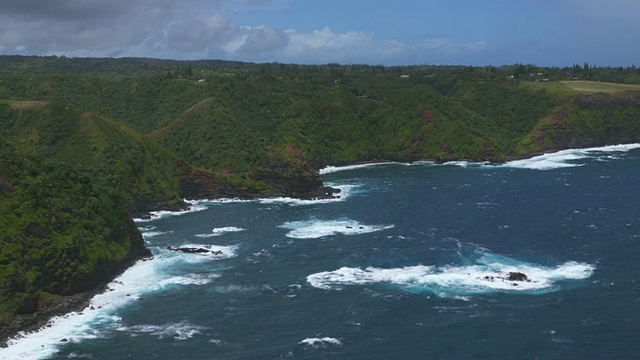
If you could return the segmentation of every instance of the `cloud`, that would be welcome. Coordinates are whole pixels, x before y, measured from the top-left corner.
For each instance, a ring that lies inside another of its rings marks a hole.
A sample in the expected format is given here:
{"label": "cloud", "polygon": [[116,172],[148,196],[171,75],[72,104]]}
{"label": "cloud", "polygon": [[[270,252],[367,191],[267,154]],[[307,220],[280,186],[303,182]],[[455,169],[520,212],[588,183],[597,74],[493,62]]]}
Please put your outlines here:
{"label": "cloud", "polygon": [[227,15],[266,10],[270,7],[285,6],[288,0],[183,0],[179,2],[171,0],[94,0],[88,1],[66,0],[49,1],[43,0],[3,0],[0,4],[0,53],[79,56],[138,56],[183,59],[199,59],[208,58],[262,62],[326,63],[333,62],[350,63],[398,64],[446,62],[461,54],[482,52],[489,46],[483,41],[460,44],[444,39],[424,39],[420,41],[405,42],[394,40],[378,40],[371,34],[359,31],[334,32],[330,27],[303,32],[295,29],[284,29],[264,24],[251,26],[240,24]]}
{"label": "cloud", "polygon": [[283,31],[275,28],[265,26],[261,26],[256,28],[247,28],[247,35],[244,43],[238,50],[245,53],[252,54],[257,54],[265,52],[269,52],[283,49],[287,46],[289,39]]}
{"label": "cloud", "polygon": [[237,23],[231,21],[220,13],[215,13],[208,17],[172,24],[163,31],[164,37],[156,37],[155,41],[163,45],[168,50],[174,52],[182,52],[187,54],[208,49],[219,49],[221,52],[223,47],[237,37],[241,29]]}

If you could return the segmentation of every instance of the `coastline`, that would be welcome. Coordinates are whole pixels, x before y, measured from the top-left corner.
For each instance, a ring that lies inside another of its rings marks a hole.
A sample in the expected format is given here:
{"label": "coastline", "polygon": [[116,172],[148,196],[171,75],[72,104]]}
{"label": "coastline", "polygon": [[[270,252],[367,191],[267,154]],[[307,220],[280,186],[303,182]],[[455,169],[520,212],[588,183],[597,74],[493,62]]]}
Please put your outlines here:
{"label": "coastline", "polygon": [[[92,289],[71,295],[52,295],[45,300],[38,298],[36,311],[26,314],[20,314],[12,315],[0,329],[0,348],[6,348],[12,339],[20,338],[22,334],[36,333],[48,327],[52,319],[72,313],[80,313],[91,306],[91,302],[96,296],[104,293],[109,290],[108,285],[138,262],[154,258],[145,246],[146,251],[137,257],[133,258],[112,276],[102,281]],[[157,210],[151,211],[134,211],[130,219],[137,225],[155,220],[167,215],[181,215],[206,209],[198,200],[188,200],[184,199],[182,204],[164,205],[159,206]],[[339,198],[341,190],[325,186],[323,184],[316,192],[300,197],[300,202],[325,201]],[[264,200],[268,199],[273,200],[287,201],[294,198],[284,197],[267,198],[258,196],[250,197],[245,195],[238,201]],[[201,202],[204,202],[229,199],[228,197],[222,197],[218,199],[208,199]]]}
{"label": "coastline", "polygon": [[[107,285],[137,262],[150,258],[148,255],[132,259],[129,264],[125,264],[121,270],[111,278],[102,282],[91,290],[67,296],[56,296],[41,302],[38,310],[31,314],[15,315],[0,329],[0,347],[8,347],[7,342],[17,337],[22,333],[33,333],[45,328],[52,318],[75,312],[80,312],[90,306],[90,302],[95,296],[107,291]],[[531,159],[541,156],[574,152],[605,151],[603,152],[624,151],[640,148],[640,142],[630,144],[608,145],[597,147],[559,150],[513,157],[501,162],[482,161],[483,164],[488,166],[503,165],[510,162],[526,159]],[[326,166],[334,168],[345,168],[362,168],[373,166],[392,164],[414,165],[421,163],[432,163],[436,165],[441,165],[453,161],[467,161],[472,162],[472,160],[449,160],[445,161],[425,160],[419,160],[408,163],[392,161],[372,162],[365,162],[341,166]],[[336,198],[336,193],[325,193],[325,199]],[[148,221],[153,220],[152,212],[148,212]],[[192,211],[177,210],[176,213],[187,213]],[[194,206],[194,201],[187,202],[187,204]],[[323,185],[322,189],[328,189]],[[163,210],[167,213],[172,211]],[[318,171],[323,174],[322,169]],[[256,200],[265,198],[256,198]]]}
{"label": "coastline", "polygon": [[6,348],[10,340],[20,336],[21,332],[26,334],[38,331],[46,327],[52,318],[59,316],[63,316],[72,312],[80,312],[89,306],[91,300],[94,296],[103,292],[106,290],[106,284],[102,284],[99,288],[76,294],[56,297],[39,306],[39,308],[36,312],[29,314],[14,315],[0,330],[0,348]]}

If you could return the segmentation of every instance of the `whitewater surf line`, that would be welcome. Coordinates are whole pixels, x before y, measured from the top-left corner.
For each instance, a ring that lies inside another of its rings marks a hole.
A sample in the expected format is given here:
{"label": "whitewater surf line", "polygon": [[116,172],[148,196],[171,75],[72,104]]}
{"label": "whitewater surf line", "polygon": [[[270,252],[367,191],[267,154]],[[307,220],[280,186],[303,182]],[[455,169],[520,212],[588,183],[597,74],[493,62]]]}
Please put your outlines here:
{"label": "whitewater surf line", "polygon": [[[208,246],[222,253],[212,256],[199,256],[162,251],[152,259],[139,261],[106,286],[106,291],[94,296],[87,307],[81,311],[71,312],[63,316],[53,317],[42,329],[29,333],[22,332],[7,342],[8,347],[0,349],[0,359],[37,359],[50,358],[58,352],[58,347],[67,343],[78,343],[84,340],[104,337],[106,332],[124,330],[120,317],[115,315],[118,310],[139,300],[147,294],[183,286],[199,286],[209,284],[221,276],[217,273],[173,275],[168,271],[180,263],[198,263],[228,259],[236,256],[236,246],[193,245],[197,246]],[[164,327],[155,327],[148,331],[143,328],[133,328],[139,332],[149,332],[163,336],[173,335],[176,340],[188,339],[201,330],[186,324],[169,324]]]}
{"label": "whitewater surf line", "polygon": [[510,293],[541,293],[559,290],[563,282],[586,279],[592,276],[595,270],[595,265],[570,261],[554,267],[540,266],[490,254],[486,254],[475,261],[475,264],[459,266],[436,266],[420,265],[386,269],[374,267],[359,268],[345,267],[336,270],[316,273],[307,276],[307,282],[313,287],[326,290],[339,289],[345,286],[358,286],[384,283],[397,285],[409,291],[430,293],[442,298],[458,298],[473,295],[487,294],[499,292]]}
{"label": "whitewater surf line", "polygon": [[498,167],[537,170],[549,170],[561,168],[583,166],[584,164],[570,162],[590,158],[605,160],[611,158],[611,153],[621,153],[640,148],[640,143],[634,143],[630,144],[621,144],[598,147],[567,149],[538,155],[523,159],[508,161],[503,164],[495,164],[485,161],[481,162],[477,162],[465,160],[451,161],[440,163],[432,161],[418,161],[409,163],[397,162],[388,162],[366,163],[342,166],[327,166],[318,171],[322,175],[338,172],[392,165],[403,166],[456,166],[464,168],[493,168]]}
{"label": "whitewater surf line", "polygon": [[221,236],[228,233],[241,232],[247,230],[242,228],[236,227],[222,227],[220,228],[216,228],[212,229],[211,233],[207,233],[197,234],[195,235],[196,237],[205,238]]}
{"label": "whitewater surf line", "polygon": [[347,235],[358,235],[380,231],[390,229],[395,225],[370,225],[362,224],[356,221],[348,219],[332,220],[325,221],[312,219],[313,220],[288,222],[278,227],[291,230],[285,235],[290,238],[303,239],[313,239],[340,234]]}

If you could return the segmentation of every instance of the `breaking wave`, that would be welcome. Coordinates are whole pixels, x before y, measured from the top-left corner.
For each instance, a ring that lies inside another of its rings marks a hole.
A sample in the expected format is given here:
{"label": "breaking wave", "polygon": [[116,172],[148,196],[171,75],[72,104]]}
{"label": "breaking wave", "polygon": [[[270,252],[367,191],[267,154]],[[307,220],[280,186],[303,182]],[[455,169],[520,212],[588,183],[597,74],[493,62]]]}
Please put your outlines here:
{"label": "breaking wave", "polygon": [[456,166],[464,168],[490,168],[499,167],[525,169],[540,170],[548,170],[562,168],[583,166],[584,164],[576,161],[586,159],[595,159],[601,161],[605,161],[617,158],[616,154],[621,154],[636,149],[640,148],[640,143],[623,144],[599,147],[576,149],[568,149],[536,156],[525,159],[510,161],[500,165],[493,165],[488,162],[473,162],[464,160],[456,161],[451,161],[440,164],[429,161],[421,161],[410,163],[390,162],[370,163],[345,166],[328,166],[319,170],[320,174],[327,174],[344,171],[389,165],[414,166],[420,165],[435,166]]}
{"label": "breaking wave", "polygon": [[262,204],[281,204],[293,206],[311,205],[320,204],[332,203],[344,201],[352,195],[352,189],[360,185],[339,185],[327,183],[326,185],[340,190],[341,191],[335,194],[330,198],[322,199],[301,199],[286,197],[269,198],[259,199],[256,201]]}
{"label": "breaking wave", "polygon": [[579,149],[570,149],[541,155],[526,159],[511,161],[503,165],[503,167],[529,169],[538,170],[548,170],[560,168],[583,166],[584,164],[576,161],[590,158],[600,160],[605,160],[615,158],[615,154],[624,153],[634,149],[640,148],[640,144],[624,144],[608,146]]}
{"label": "breaking wave", "polygon": [[321,338],[307,338],[299,342],[299,344],[310,346],[316,348],[320,347],[324,347],[328,345],[336,346],[340,346],[342,345],[341,341],[335,338],[329,337],[323,337]]}
{"label": "breaking wave", "polygon": [[[199,256],[163,250],[152,259],[139,261],[112,282],[108,284],[104,292],[93,297],[87,307],[83,310],[52,318],[47,325],[35,332],[29,333],[22,332],[7,342],[8,348],[0,348],[0,359],[30,359],[49,358],[58,352],[58,346],[64,343],[77,343],[87,339],[94,339],[104,337],[106,332],[121,326],[121,318],[116,315],[117,310],[132,304],[148,294],[177,287],[206,285],[214,281],[219,277],[217,273],[173,275],[169,270],[184,263],[218,260],[236,256],[234,246],[193,245],[209,247],[220,252],[216,255],[206,256]],[[130,329],[134,333],[149,333],[160,336],[171,336],[178,340],[183,340],[195,335],[200,329],[187,324],[169,324],[162,327],[135,327]]]}
{"label": "breaking wave", "polygon": [[176,211],[167,211],[165,210],[149,212],[148,217],[142,218],[133,218],[134,222],[139,223],[149,222],[168,217],[175,216],[179,216],[190,213],[202,211],[207,209],[207,206],[198,201],[184,200],[185,203],[189,204],[189,206],[186,210]]}
{"label": "breaking wave", "polygon": [[519,261],[485,252],[469,265],[457,266],[435,266],[421,265],[386,269],[373,267],[361,268],[343,267],[337,270],[317,273],[307,276],[307,282],[314,287],[327,290],[356,285],[380,284],[384,283],[398,285],[410,291],[431,293],[444,298],[452,298],[499,292],[510,293],[518,292],[533,293],[544,293],[559,290],[562,284],[568,281],[585,279],[591,277],[595,270],[595,266],[585,263],[570,261],[554,267],[543,266]]}
{"label": "breaking wave", "polygon": [[247,230],[242,228],[236,227],[222,227],[220,228],[216,228],[212,229],[211,233],[198,234],[194,235],[197,237],[204,238],[220,236],[225,234],[228,233],[239,232]]}
{"label": "breaking wave", "polygon": [[167,338],[173,338],[174,340],[181,341],[187,340],[199,334],[208,328],[194,325],[186,322],[181,322],[179,323],[173,323],[162,325],[137,325],[128,327],[123,325],[118,326],[115,330],[122,332],[127,332],[130,336],[134,337],[142,335],[149,335],[156,336],[160,339]]}
{"label": "breaking wave", "polygon": [[285,236],[298,239],[313,239],[340,234],[347,235],[357,235],[390,229],[395,225],[369,225],[361,224],[355,220],[332,220],[328,221],[314,220],[288,222],[278,227],[291,230]]}
{"label": "breaking wave", "polygon": [[327,166],[319,170],[319,174],[323,175],[336,172],[353,170],[360,169],[375,167],[389,165],[397,165],[402,164],[397,162],[380,162],[376,163],[370,163],[358,164],[343,166]]}

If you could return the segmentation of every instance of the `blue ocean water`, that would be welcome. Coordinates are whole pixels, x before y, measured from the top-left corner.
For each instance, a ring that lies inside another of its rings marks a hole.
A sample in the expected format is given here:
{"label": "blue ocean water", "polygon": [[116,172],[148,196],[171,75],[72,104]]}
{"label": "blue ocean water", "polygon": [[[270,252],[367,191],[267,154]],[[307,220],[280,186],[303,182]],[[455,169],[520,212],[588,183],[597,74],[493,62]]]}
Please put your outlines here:
{"label": "blue ocean water", "polygon": [[[0,358],[97,359],[640,359],[640,209],[640,149],[635,145],[582,150],[570,150],[498,166],[468,163],[373,164],[323,170],[325,182],[343,190],[340,198],[322,201],[299,201],[294,199],[194,201],[192,211],[183,213],[158,213],[154,220],[138,223],[155,259],[138,263],[109,285],[109,291],[95,297],[92,307],[54,320],[50,327],[15,340],[9,348],[0,350]],[[184,246],[212,250],[204,254],[175,252],[166,248]],[[524,273],[529,281],[509,281],[509,273]]]}

